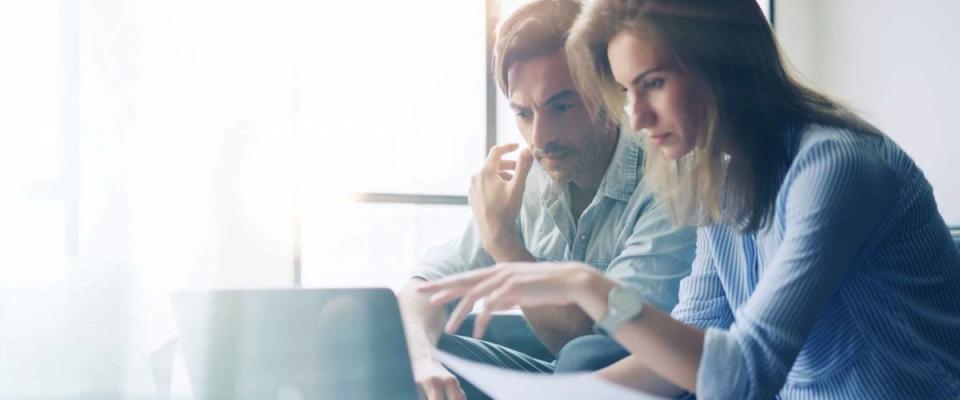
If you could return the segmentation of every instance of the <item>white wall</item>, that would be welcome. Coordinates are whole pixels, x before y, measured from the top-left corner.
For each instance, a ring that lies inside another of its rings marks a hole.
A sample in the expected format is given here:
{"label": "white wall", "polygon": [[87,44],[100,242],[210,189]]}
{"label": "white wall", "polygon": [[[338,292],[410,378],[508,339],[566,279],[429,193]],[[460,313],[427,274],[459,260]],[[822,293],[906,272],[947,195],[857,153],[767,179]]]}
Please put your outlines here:
{"label": "white wall", "polygon": [[775,23],[780,42],[790,61],[804,81],[850,106],[893,138],[918,164],[932,184],[941,212],[948,224],[960,225],[960,147],[960,45],[955,41],[960,35],[960,2],[928,0],[898,1],[855,0],[776,0]]}

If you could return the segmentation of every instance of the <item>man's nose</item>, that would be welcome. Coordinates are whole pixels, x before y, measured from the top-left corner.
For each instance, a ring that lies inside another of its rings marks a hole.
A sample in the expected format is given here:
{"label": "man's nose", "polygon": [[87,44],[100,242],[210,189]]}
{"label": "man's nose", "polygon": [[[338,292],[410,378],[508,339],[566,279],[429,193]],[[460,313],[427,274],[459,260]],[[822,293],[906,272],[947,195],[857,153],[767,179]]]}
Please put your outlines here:
{"label": "man's nose", "polygon": [[551,122],[547,119],[540,116],[536,116],[532,128],[531,135],[533,148],[540,149],[544,148],[545,145],[555,140],[555,130]]}

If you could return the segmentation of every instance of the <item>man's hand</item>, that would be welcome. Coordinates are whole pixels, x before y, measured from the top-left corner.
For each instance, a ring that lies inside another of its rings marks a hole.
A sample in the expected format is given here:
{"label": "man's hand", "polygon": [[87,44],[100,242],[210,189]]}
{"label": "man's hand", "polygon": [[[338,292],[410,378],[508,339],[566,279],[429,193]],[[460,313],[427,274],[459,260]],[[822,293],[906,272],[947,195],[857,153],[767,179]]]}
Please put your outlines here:
{"label": "man's hand", "polygon": [[412,364],[415,380],[423,399],[428,400],[466,400],[466,396],[463,390],[462,390],[456,377],[437,360],[429,357],[423,357],[414,360]]}
{"label": "man's hand", "polygon": [[496,261],[505,261],[515,252],[526,249],[518,239],[515,225],[521,208],[526,179],[533,161],[532,153],[527,148],[521,152],[517,161],[503,160],[504,155],[517,149],[520,145],[512,143],[492,147],[481,171],[472,177],[469,193],[469,201],[484,248]]}

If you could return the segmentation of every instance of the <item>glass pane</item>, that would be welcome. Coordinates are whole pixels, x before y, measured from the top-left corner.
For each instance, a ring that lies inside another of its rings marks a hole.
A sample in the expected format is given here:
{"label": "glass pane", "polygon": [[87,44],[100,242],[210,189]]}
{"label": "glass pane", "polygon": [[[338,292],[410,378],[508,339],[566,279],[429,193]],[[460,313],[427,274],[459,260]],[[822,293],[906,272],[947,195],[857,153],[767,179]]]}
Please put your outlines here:
{"label": "glass pane", "polygon": [[305,171],[309,172],[306,182],[328,191],[451,194],[466,194],[469,176],[480,167],[485,151],[485,37],[483,1],[426,0],[411,2],[376,2],[376,12],[370,12],[371,4],[364,2],[339,2],[335,18],[323,18],[329,12],[323,7],[302,17],[322,19],[303,23],[305,43],[297,71],[300,87],[299,120]]}
{"label": "glass pane", "polygon": [[0,51],[4,61],[0,63],[0,108],[0,181],[52,180],[57,178],[58,158],[57,138],[59,133],[59,94],[58,81],[59,55],[58,2],[51,0],[38,1],[10,1],[0,2]]}
{"label": "glass pane", "polygon": [[302,237],[303,285],[308,287],[343,286],[380,286],[398,288],[409,279],[420,258],[431,248],[458,237],[467,226],[471,214],[468,206],[325,202],[317,197],[306,201],[303,214]]}
{"label": "glass pane", "polygon": [[68,260],[65,255],[64,208],[59,200],[33,198],[4,190],[0,190],[0,232],[0,288],[49,282],[62,278],[67,274]]}

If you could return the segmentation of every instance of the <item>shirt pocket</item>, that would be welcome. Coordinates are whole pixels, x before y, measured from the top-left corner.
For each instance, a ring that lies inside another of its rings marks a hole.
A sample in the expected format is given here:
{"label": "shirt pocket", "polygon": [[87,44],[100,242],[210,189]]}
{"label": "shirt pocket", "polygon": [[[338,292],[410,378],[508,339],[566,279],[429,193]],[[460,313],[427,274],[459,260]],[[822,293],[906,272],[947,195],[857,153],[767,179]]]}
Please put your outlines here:
{"label": "shirt pocket", "polygon": [[608,266],[621,252],[624,240],[622,240],[615,235],[613,229],[601,230],[593,233],[593,239],[588,245],[583,262],[591,265],[601,271],[606,271]]}

